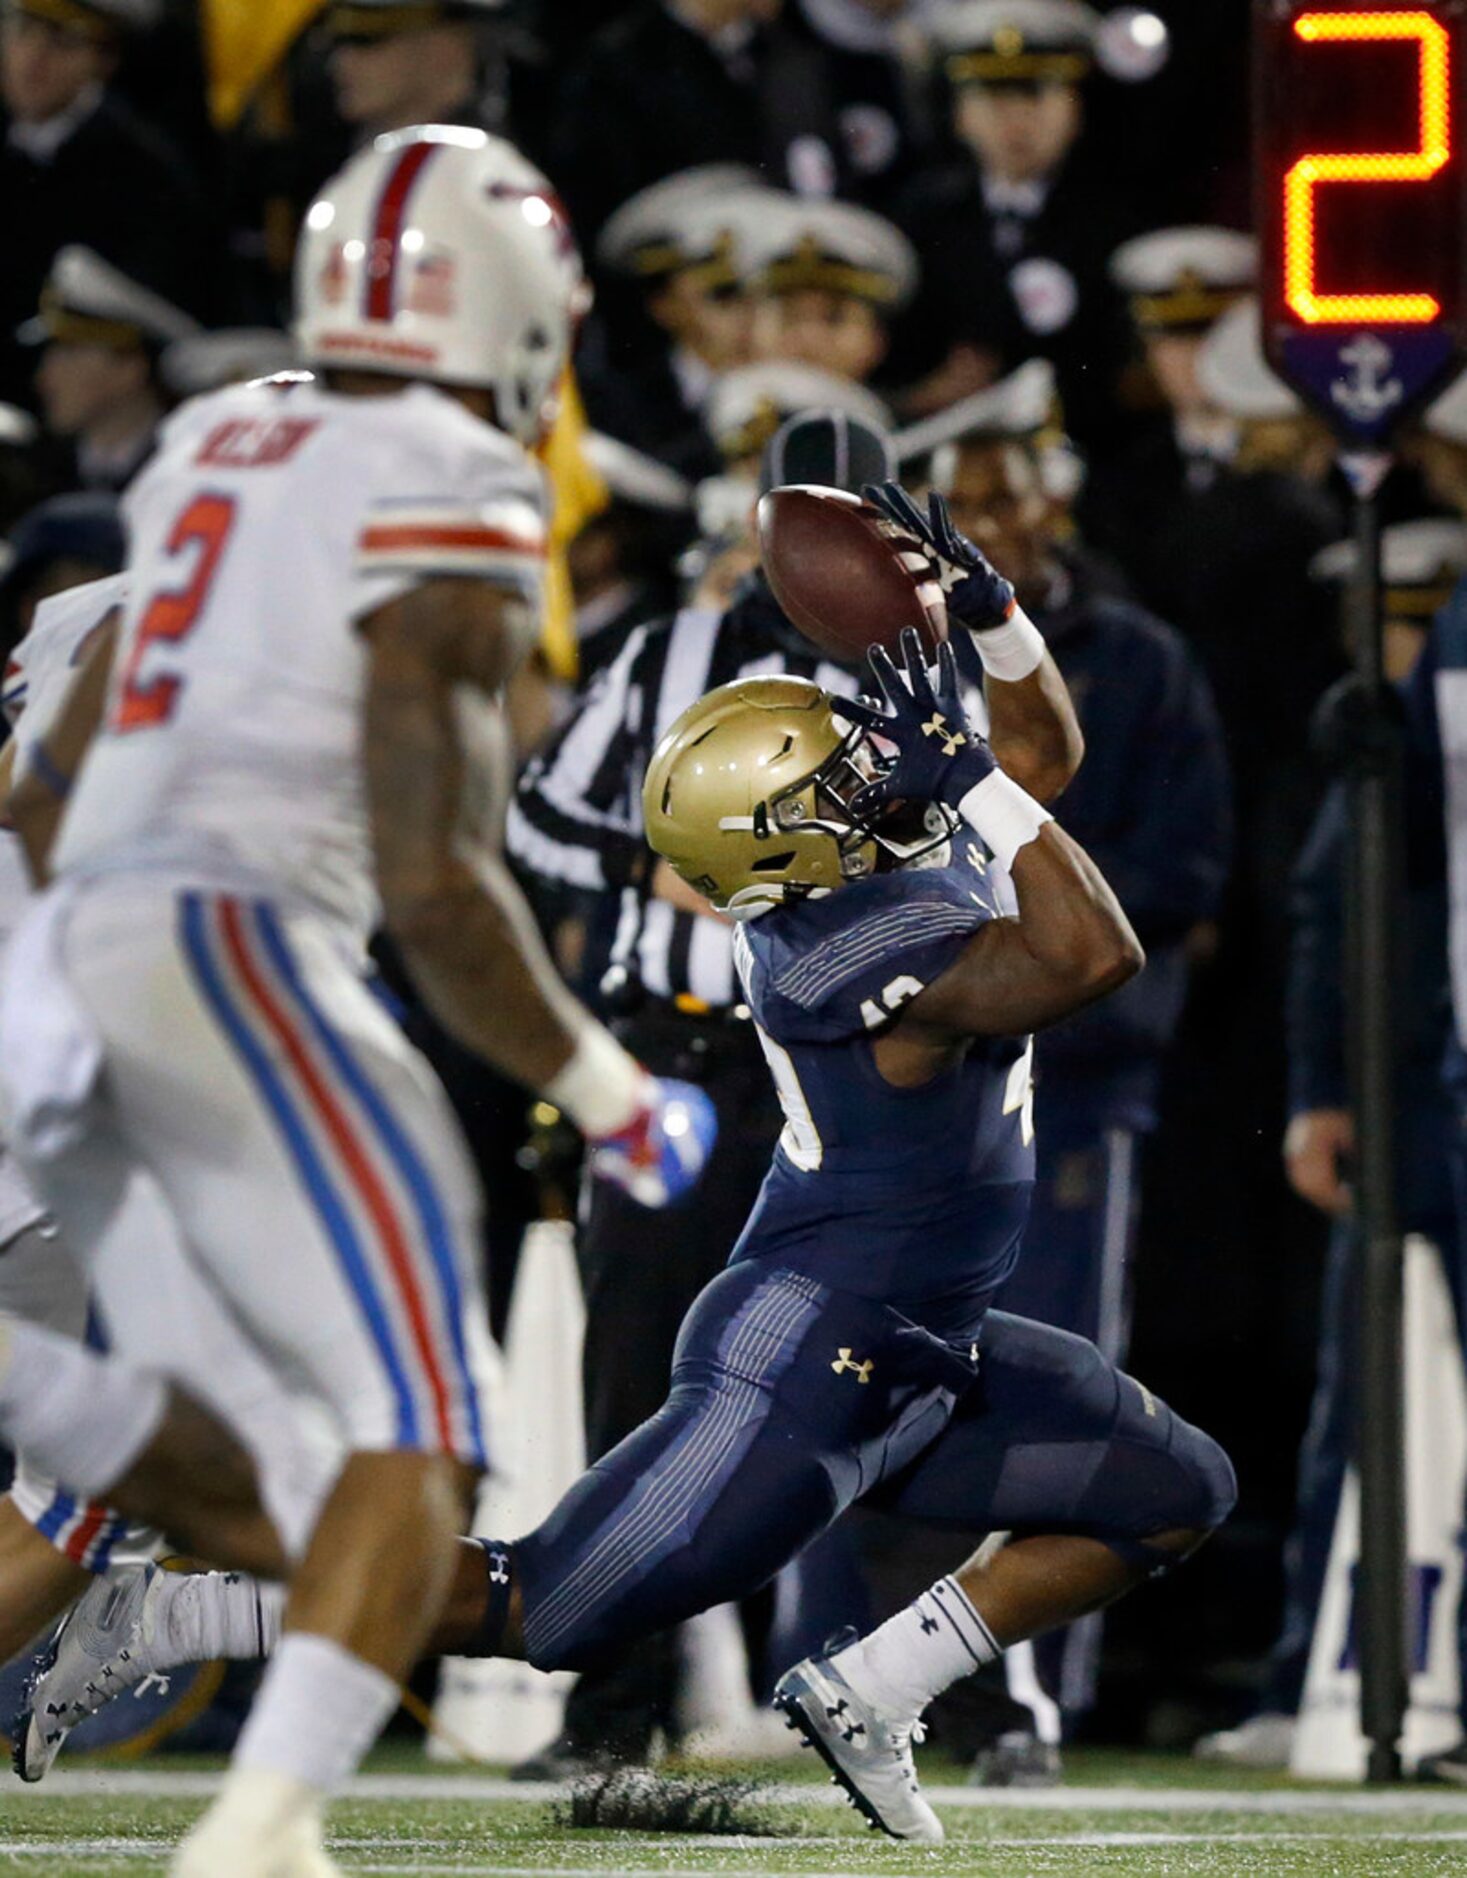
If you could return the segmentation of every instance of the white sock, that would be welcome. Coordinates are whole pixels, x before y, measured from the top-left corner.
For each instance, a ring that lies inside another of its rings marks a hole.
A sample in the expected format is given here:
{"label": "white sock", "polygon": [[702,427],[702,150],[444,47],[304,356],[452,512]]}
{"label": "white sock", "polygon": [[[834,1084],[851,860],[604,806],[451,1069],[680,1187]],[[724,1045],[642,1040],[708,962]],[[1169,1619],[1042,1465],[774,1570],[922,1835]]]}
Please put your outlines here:
{"label": "white sock", "polygon": [[329,1639],[293,1630],[285,1634],[276,1650],[235,1751],[233,1768],[241,1772],[262,1770],[291,1776],[323,1795],[335,1793],[352,1774],[398,1705],[401,1690],[393,1679]]}
{"label": "white sock", "polygon": [[89,1351],[71,1339],[22,1320],[6,1318],[0,1344],[0,1433],[35,1469],[64,1482],[71,1491],[87,1497],[104,1497],[136,1460],[156,1433],[167,1407],[167,1388],[162,1379]]}
{"label": "white sock", "polygon": [[1003,1653],[985,1623],[955,1579],[947,1576],[863,1639],[836,1654],[831,1660],[861,1696],[886,1715],[901,1719],[919,1716],[935,1696]]}
{"label": "white sock", "polygon": [[147,1589],[142,1634],[152,1670],[158,1674],[179,1665],[224,1660],[257,1660],[271,1655],[279,1641],[287,1592],[283,1585],[265,1583],[241,1573],[180,1574],[160,1571]]}

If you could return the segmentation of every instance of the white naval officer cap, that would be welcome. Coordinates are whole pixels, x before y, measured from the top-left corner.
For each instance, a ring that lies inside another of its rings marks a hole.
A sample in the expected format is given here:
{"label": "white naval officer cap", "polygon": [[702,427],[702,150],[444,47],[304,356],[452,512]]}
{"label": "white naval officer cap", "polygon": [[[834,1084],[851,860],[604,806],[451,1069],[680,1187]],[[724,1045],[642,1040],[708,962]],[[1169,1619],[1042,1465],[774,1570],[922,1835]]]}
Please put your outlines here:
{"label": "white naval officer cap", "polygon": [[1422,422],[1428,433],[1467,449],[1467,372],[1463,372],[1426,409]]}
{"label": "white naval officer cap", "polygon": [[[1426,627],[1450,597],[1467,565],[1467,522],[1434,516],[1392,525],[1381,532],[1381,566],[1386,617],[1414,621]],[[1354,539],[1344,539],[1319,551],[1310,562],[1310,575],[1318,581],[1343,583],[1351,577],[1358,563],[1358,548]]]}
{"label": "white naval officer cap", "polygon": [[704,405],[704,421],[723,458],[729,463],[760,454],[787,418],[806,409],[845,413],[881,430],[889,429],[892,417],[881,399],[853,381],[808,365],[783,361],[767,361],[739,367],[717,378]]}
{"label": "white naval officer cap", "polygon": [[1109,266],[1113,282],[1130,297],[1132,314],[1142,331],[1204,331],[1257,282],[1258,244],[1254,237],[1218,226],[1196,225],[1162,229],[1124,242],[1112,255]]}
{"label": "white naval officer cap", "polygon": [[657,513],[682,514],[693,509],[694,485],[669,466],[617,438],[601,431],[587,430],[580,440],[581,453],[601,478],[613,498],[628,505]]}
{"label": "white naval officer cap", "polygon": [[16,330],[22,343],[42,345],[54,342],[108,346],[121,351],[147,346],[159,349],[171,342],[197,335],[203,330],[197,321],[170,302],[134,280],[86,246],[68,245],[57,253],[42,290],[39,312]]}
{"label": "white naval officer cap", "polygon": [[1305,409],[1300,399],[1267,363],[1262,344],[1260,305],[1256,297],[1249,296],[1236,302],[1213,326],[1199,351],[1197,363],[1198,381],[1212,403],[1227,415],[1240,419],[1265,420],[1298,416]]}
{"label": "white naval officer cap", "polygon": [[717,207],[747,190],[760,188],[756,170],[734,163],[708,163],[677,172],[640,191],[621,204],[605,224],[597,243],[597,259],[604,265],[650,280],[711,259],[718,243]]}
{"label": "white naval officer cap", "polygon": [[1018,442],[1033,448],[1045,492],[1057,502],[1072,502],[1084,482],[1084,464],[1065,433],[1054,368],[1048,360],[1035,358],[991,386],[905,428],[892,440],[895,454],[902,465],[927,457],[926,481],[945,494],[953,488],[963,444]]}
{"label": "white naval officer cap", "polygon": [[0,402],[0,448],[24,448],[34,443],[40,435],[40,427],[36,418],[30,413],[17,406]]}
{"label": "white naval officer cap", "polygon": [[162,0],[8,0],[8,10],[43,20],[76,37],[107,43],[114,41],[120,34],[145,30],[157,24],[162,12]]}
{"label": "white naval officer cap", "polygon": [[1054,368],[1048,360],[1034,358],[988,387],[970,395],[898,432],[893,443],[899,461],[908,461],[942,445],[993,439],[1026,439],[1046,432],[1059,433],[1062,429]]}
{"label": "white naval officer cap", "polygon": [[918,286],[918,261],[914,247],[894,224],[872,211],[845,202],[766,192],[766,199],[740,232],[740,244],[749,282],[756,291],[779,294],[811,289],[852,296],[893,311],[909,301]]}
{"label": "white naval officer cap", "polygon": [[165,348],[160,364],[160,376],[169,393],[180,398],[195,396],[227,386],[299,368],[300,358],[290,335],[271,327],[241,327],[205,331],[173,341]]}
{"label": "white naval officer cap", "polygon": [[934,9],[925,22],[926,33],[938,53],[948,80],[954,84],[1076,84],[1084,80],[1094,64],[1102,16],[1077,0],[953,0]]}

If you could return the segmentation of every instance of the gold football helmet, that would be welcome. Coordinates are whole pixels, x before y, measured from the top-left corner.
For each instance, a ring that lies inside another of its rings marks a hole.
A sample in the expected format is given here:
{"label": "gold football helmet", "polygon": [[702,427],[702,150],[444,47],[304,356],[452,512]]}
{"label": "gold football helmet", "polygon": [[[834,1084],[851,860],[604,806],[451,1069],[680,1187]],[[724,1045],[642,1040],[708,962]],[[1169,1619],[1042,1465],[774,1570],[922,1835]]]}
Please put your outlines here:
{"label": "gold football helmet", "polygon": [[892,822],[887,810],[870,821],[852,812],[850,801],[879,772],[880,762],[865,731],[836,721],[828,695],[810,680],[781,675],[736,680],[707,694],[685,710],[661,739],[648,766],[642,795],[647,842],[696,891],[733,918],[747,919],[790,900],[830,891],[876,871],[883,858],[904,866],[946,848],[952,825],[946,813],[929,804],[921,818],[921,840],[896,840],[876,824]]}

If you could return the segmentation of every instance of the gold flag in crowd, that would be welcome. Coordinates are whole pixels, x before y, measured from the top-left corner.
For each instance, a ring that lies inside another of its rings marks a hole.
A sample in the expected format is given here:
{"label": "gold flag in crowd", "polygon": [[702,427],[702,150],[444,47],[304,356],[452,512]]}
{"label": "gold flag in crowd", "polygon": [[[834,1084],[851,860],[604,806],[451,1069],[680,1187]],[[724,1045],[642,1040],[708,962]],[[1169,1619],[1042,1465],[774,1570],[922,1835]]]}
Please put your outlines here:
{"label": "gold flag in crowd", "polygon": [[550,555],[547,572],[542,649],[554,675],[573,681],[578,663],[574,613],[566,548],[590,519],[607,506],[610,496],[603,479],[585,455],[582,444],[587,428],[584,408],[572,373],[568,367],[561,383],[557,420],[540,452],[553,488]]}
{"label": "gold flag in crowd", "polygon": [[323,0],[234,0],[200,0],[208,72],[210,112],[217,127],[227,130],[237,123],[256,88],[272,72],[297,37],[325,6]]}

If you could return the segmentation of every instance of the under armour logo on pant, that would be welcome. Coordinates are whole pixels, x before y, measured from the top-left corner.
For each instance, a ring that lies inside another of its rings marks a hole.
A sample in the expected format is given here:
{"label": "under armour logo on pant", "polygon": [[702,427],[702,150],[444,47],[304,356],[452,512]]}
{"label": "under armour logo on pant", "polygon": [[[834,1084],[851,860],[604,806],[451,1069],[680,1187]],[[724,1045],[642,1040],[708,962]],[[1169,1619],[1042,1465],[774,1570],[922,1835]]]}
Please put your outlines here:
{"label": "under armour logo on pant", "polygon": [[509,1581],[509,1555],[502,1551],[493,1551],[488,1553],[488,1575],[491,1583],[506,1585]]}
{"label": "under armour logo on pant", "polygon": [[837,1360],[831,1364],[832,1371],[838,1375],[849,1371],[854,1372],[862,1385],[869,1382],[871,1374],[874,1369],[874,1360],[868,1359],[858,1361],[853,1359],[852,1347],[840,1347]]}

